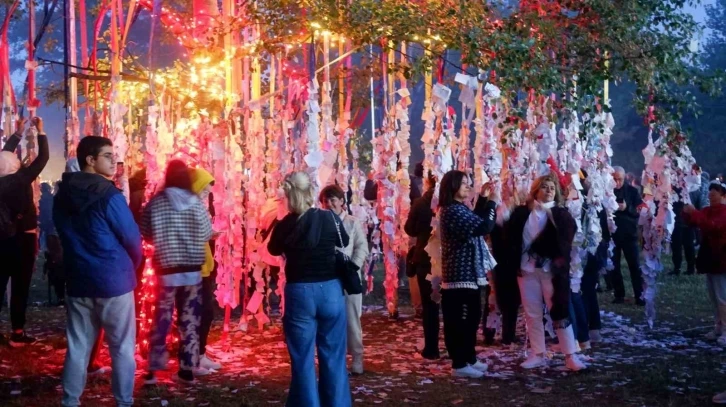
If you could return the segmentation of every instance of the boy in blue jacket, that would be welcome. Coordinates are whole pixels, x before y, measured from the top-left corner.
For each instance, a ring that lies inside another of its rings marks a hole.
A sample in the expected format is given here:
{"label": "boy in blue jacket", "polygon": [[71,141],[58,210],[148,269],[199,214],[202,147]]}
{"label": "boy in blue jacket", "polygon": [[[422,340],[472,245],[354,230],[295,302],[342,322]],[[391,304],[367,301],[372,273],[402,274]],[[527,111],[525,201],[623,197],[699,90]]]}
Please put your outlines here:
{"label": "boy in blue jacket", "polygon": [[135,271],[142,259],[140,233],[124,197],[110,180],[116,169],[111,140],[100,137],[88,136],[81,140],[76,150],[81,172],[63,174],[62,182],[54,200],[53,217],[63,247],[67,284],[66,308],[67,312],[67,350],[62,377],[63,393],[62,406],[77,406],[86,383],[86,371],[92,347],[101,327],[105,330],[112,361],[112,390],[118,406],[131,406],[133,402],[133,389],[136,364],[134,359],[136,334],[134,292],[136,281]]}

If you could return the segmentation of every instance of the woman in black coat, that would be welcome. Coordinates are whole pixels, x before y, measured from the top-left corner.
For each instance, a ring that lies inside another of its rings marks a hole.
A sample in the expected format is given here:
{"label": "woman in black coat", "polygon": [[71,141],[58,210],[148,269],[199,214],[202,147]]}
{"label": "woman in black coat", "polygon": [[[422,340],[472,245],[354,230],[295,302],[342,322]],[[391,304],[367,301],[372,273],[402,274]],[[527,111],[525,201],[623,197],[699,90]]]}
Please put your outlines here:
{"label": "woman in black coat", "polygon": [[548,307],[563,352],[566,356],[566,367],[574,371],[583,369],[587,366],[576,357],[578,347],[569,319],[570,279],[569,275],[572,243],[576,230],[576,224],[570,213],[563,205],[559,181],[555,176],[549,175],[536,179],[532,186],[527,204],[515,208],[506,226],[505,237],[509,251],[508,264],[518,264],[518,283],[525,314],[527,330],[530,339],[531,353],[521,367],[529,369],[547,365],[543,318],[543,304]]}
{"label": "woman in black coat", "polygon": [[426,180],[426,192],[414,202],[404,227],[405,232],[410,236],[416,238],[416,242],[409,257],[408,266],[414,269],[418,283],[422,304],[422,315],[425,345],[421,354],[423,358],[431,360],[439,359],[440,355],[438,346],[439,340],[439,305],[431,299],[432,289],[431,281],[426,278],[431,274],[431,260],[425,249],[432,232],[431,223],[434,213],[431,207],[436,181],[434,177],[430,176]]}

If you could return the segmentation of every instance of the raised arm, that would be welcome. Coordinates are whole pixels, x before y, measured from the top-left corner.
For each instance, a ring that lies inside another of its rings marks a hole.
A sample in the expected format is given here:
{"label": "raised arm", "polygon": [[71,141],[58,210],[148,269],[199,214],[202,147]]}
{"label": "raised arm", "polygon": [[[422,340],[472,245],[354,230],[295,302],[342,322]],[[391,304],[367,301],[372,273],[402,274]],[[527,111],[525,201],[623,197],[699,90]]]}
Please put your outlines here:
{"label": "raised arm", "polygon": [[484,221],[474,229],[473,234],[475,236],[483,236],[491,233],[496,223],[496,203],[493,201],[483,197],[479,197],[473,213]]}

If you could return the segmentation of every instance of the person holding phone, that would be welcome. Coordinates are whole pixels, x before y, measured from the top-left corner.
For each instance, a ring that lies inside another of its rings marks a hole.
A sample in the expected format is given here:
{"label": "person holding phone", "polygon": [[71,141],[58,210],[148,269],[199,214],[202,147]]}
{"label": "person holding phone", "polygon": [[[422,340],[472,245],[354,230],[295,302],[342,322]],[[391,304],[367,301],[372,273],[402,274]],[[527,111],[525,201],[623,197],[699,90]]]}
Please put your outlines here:
{"label": "person holding phone", "polygon": [[12,331],[9,340],[10,347],[21,347],[35,342],[35,338],[28,336],[25,332],[27,302],[38,249],[38,218],[32,185],[46,166],[49,159],[48,139],[44,131],[43,120],[39,117],[34,117],[31,124],[37,130],[37,141],[35,132],[26,132],[26,140],[29,148],[37,143],[38,149],[36,158],[24,167],[15,151],[21,141],[27,120],[22,118],[17,121],[16,131],[8,140],[0,154],[0,256],[4,263],[0,277],[0,299],[4,298],[8,280],[11,280],[11,289],[10,314]]}

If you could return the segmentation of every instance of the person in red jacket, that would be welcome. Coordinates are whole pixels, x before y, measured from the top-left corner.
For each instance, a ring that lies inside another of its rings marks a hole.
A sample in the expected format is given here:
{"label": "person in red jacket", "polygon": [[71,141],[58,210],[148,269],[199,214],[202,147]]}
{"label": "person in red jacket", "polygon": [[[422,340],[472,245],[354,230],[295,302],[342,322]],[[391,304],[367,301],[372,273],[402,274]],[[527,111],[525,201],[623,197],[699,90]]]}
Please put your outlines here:
{"label": "person in red jacket", "polygon": [[[684,220],[689,224],[700,229],[702,234],[701,246],[696,263],[696,268],[699,273],[705,273],[707,277],[707,285],[709,296],[714,306],[715,325],[714,330],[706,335],[708,339],[716,339],[720,345],[726,346],[726,185],[718,178],[710,183],[708,196],[711,205],[700,210],[691,205],[685,206],[683,210]],[[726,404],[726,391],[713,396],[713,404]]]}
{"label": "person in red jacket", "polygon": [[711,339],[717,339],[719,344],[726,346],[726,184],[716,180],[709,185],[709,194],[710,206],[697,211],[693,205],[686,205],[683,210],[684,219],[688,224],[701,230],[702,234],[702,241],[696,264],[697,272],[706,274],[709,295],[714,306],[715,324],[715,330],[706,335]]}

